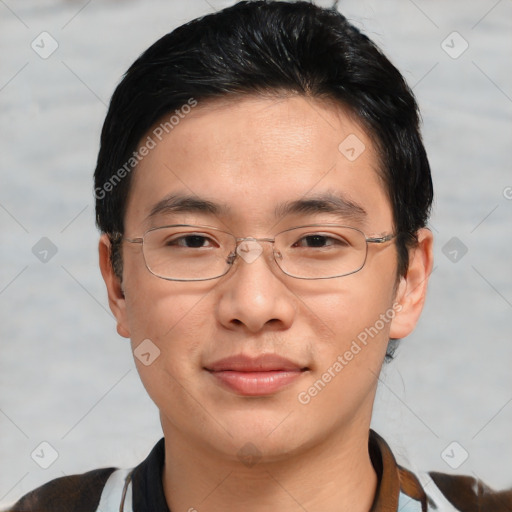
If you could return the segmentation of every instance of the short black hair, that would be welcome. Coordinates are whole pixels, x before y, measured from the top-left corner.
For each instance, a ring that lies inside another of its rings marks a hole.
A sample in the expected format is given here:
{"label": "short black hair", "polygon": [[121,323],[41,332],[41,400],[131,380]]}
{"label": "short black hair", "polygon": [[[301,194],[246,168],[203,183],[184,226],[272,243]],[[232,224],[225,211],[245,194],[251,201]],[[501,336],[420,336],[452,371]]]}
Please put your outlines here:
{"label": "short black hair", "polygon": [[290,2],[260,0],[238,2],[233,6],[182,25],[156,42],[132,64],[113,94],[101,135],[101,144],[95,174],[96,219],[101,231],[108,234],[112,242],[112,263],[117,276],[122,277],[122,265],[119,240],[124,232],[124,218],[132,171],[137,163],[135,151],[148,131],[162,116],[177,112],[191,103],[237,95],[299,94],[312,98],[334,100],[355,115],[374,142],[381,160],[380,173],[392,206],[398,256],[397,276],[405,275],[408,265],[408,249],[417,242],[416,232],[428,222],[433,196],[430,167],[419,129],[419,112],[413,93],[400,73],[371,40],[334,9],[324,9],[304,1]]}

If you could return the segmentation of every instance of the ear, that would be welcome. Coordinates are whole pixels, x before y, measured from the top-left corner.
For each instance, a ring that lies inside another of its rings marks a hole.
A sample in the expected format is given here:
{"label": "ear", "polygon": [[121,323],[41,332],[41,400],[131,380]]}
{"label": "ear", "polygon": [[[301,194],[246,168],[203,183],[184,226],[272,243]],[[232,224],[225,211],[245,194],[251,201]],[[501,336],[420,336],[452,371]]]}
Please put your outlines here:
{"label": "ear", "polygon": [[417,323],[423,308],[426,296],[428,280],[432,271],[433,261],[433,236],[431,231],[426,228],[422,228],[417,232],[418,242],[416,246],[409,250],[409,263],[406,275],[400,278],[400,280],[395,298],[395,302],[401,306],[401,309],[396,308],[397,312],[391,323],[389,336],[393,339],[400,339],[405,337],[413,331]]}
{"label": "ear", "polygon": [[126,309],[126,302],[121,281],[115,274],[111,262],[111,244],[108,235],[104,234],[100,237],[99,244],[99,264],[102,276],[107,288],[109,306],[117,321],[117,332],[122,336],[126,338],[130,338],[130,333],[128,327]]}

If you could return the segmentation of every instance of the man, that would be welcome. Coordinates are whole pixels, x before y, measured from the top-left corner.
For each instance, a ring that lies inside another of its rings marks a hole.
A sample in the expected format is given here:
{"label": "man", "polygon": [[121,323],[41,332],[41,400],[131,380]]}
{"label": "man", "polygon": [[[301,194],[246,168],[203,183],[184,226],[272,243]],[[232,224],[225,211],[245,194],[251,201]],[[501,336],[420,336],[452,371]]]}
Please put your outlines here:
{"label": "man", "polygon": [[379,372],[386,357],[390,359],[397,341],[413,331],[422,309],[432,265],[432,234],[426,227],[432,200],[430,168],[420,136],[415,98],[397,70],[370,41],[334,10],[323,10],[309,3],[245,2],[180,27],[153,45],[133,64],[114,93],[104,125],[95,177],[97,223],[102,232],[99,245],[100,265],[119,334],[130,339],[143,384],[159,409],[164,436],[145,461],[132,470],[102,469],[53,481],[22,498],[12,511],[231,511],[420,511],[447,506],[453,482],[461,483],[462,505],[481,508],[482,486],[473,491],[473,482],[434,474],[429,498],[414,475],[397,465],[387,443],[369,428]]}

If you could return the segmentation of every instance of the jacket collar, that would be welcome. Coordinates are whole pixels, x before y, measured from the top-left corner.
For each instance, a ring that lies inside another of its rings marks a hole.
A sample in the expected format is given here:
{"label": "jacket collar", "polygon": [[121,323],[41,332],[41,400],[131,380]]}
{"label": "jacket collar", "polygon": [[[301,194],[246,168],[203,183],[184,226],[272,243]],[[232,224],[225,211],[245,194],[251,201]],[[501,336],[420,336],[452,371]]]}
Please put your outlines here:
{"label": "jacket collar", "polygon": [[[418,480],[413,474],[398,465],[387,443],[374,431],[370,429],[369,438],[369,454],[378,477],[378,485],[374,501],[370,512],[397,512],[401,492],[413,500],[420,502],[422,512],[427,512],[427,499],[425,493]],[[134,470],[132,475],[134,510],[141,512],[169,512],[165,498],[162,483],[162,473],[165,456],[165,450],[164,439],[161,439],[155,446],[148,457]]]}
{"label": "jacket collar", "polygon": [[427,512],[427,497],[419,481],[415,475],[398,465],[390,448],[383,438],[374,431],[370,429],[369,444],[369,452],[372,463],[377,473],[379,483],[373,504],[370,512],[396,512],[398,509],[398,505],[401,492],[412,499],[418,501],[421,505],[422,512]]}

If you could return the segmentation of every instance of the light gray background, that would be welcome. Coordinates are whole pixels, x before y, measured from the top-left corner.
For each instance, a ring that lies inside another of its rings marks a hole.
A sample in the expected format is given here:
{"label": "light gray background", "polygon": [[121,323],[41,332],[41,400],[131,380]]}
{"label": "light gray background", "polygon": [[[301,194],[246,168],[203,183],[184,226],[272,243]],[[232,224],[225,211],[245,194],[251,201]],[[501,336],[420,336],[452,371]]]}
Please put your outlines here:
{"label": "light gray background", "polygon": [[[124,70],[152,42],[185,21],[234,3],[218,0],[162,1],[126,1],[0,0],[0,173],[0,229],[2,240],[0,271],[1,350],[0,363],[0,504],[7,504],[34,487],[55,477],[103,466],[133,466],[143,459],[161,434],[157,411],[140,384],[127,341],[117,336],[97,264],[92,181],[100,131],[109,99]],[[512,0],[341,1],[338,8],[380,45],[413,86],[423,112],[425,141],[433,170],[436,198],[431,226],[436,236],[435,265],[424,315],[415,333],[402,343],[395,361],[384,368],[374,418],[374,428],[388,440],[400,461],[417,471],[437,470],[478,475],[497,488],[512,485],[512,339],[512,171]],[[58,459],[45,471],[35,463],[30,454],[44,440],[58,450]],[[43,30],[49,32],[60,46],[48,59],[41,58],[30,46]],[[44,264],[31,251],[42,237],[50,238],[58,252]],[[442,249],[455,236],[467,247],[467,254],[452,263]],[[466,449],[470,456],[455,472],[440,455],[453,440],[461,444],[448,452],[453,465]],[[458,59],[449,56],[462,50],[466,40],[469,47]]]}

